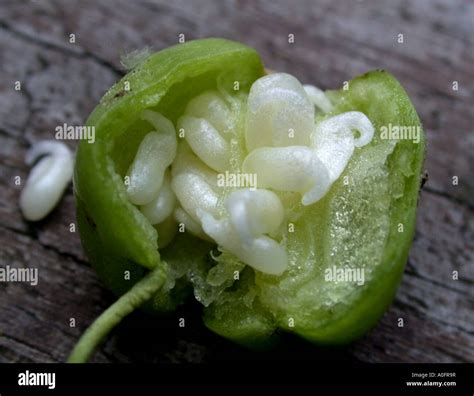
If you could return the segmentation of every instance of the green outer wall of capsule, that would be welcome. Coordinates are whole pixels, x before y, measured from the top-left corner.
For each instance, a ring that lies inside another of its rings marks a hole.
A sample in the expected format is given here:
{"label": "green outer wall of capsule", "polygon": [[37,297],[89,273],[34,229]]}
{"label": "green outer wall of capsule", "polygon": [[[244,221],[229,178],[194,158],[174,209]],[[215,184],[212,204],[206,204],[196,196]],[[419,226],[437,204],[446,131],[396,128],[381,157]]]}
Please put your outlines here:
{"label": "green outer wall of capsule", "polygon": [[[392,197],[390,210],[390,231],[386,241],[381,264],[377,266],[373,279],[353,303],[351,309],[338,316],[338,319],[329,323],[325,326],[300,335],[317,343],[330,344],[344,344],[359,338],[375,325],[391,303],[395,295],[402,277],[415,231],[416,221],[416,213],[425,153],[425,139],[419,118],[405,90],[391,74],[382,70],[376,70],[358,77],[349,83],[350,90],[332,91],[329,95],[336,107],[335,112],[358,111],[365,113],[374,124],[377,134],[380,126],[390,124],[420,127],[420,141],[416,144],[409,140],[399,140],[393,152],[387,159],[389,178],[403,180],[404,191],[401,197]],[[398,224],[403,224],[405,232],[398,232]]]}

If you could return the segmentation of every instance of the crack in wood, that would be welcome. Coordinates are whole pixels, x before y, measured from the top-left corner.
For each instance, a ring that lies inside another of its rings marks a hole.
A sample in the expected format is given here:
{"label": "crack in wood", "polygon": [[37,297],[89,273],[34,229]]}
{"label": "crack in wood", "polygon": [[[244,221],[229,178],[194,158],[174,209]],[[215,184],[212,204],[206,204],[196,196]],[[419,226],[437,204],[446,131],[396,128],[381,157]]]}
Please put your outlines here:
{"label": "crack in wood", "polygon": [[118,68],[111,63],[88,51],[81,48],[81,52],[77,52],[64,46],[64,47],[50,41],[44,39],[39,36],[33,36],[24,32],[16,30],[4,21],[0,21],[0,28],[27,42],[50,50],[59,52],[66,56],[81,59],[88,59],[92,60],[101,66],[106,68],[118,76],[124,76],[124,71]]}
{"label": "crack in wood", "polygon": [[35,231],[30,232],[26,232],[23,230],[17,229],[0,223],[0,228],[3,228],[14,233],[17,233],[24,236],[28,237],[36,242],[40,245],[46,250],[53,252],[62,257],[66,259],[70,259],[78,264],[84,265],[90,267],[90,263],[78,257],[71,253],[65,252],[60,250],[56,247],[52,245],[46,244],[42,241],[40,239],[38,235]]}

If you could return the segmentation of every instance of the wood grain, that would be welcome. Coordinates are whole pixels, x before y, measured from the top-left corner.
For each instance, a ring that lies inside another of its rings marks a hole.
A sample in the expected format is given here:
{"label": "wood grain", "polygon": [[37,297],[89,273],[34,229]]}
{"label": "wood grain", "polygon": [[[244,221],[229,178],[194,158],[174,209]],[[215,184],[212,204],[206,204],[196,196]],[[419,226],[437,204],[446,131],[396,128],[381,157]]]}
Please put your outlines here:
{"label": "wood grain", "polygon": [[[114,300],[90,267],[80,245],[78,234],[69,232],[69,224],[75,221],[73,196],[70,188],[57,209],[43,222],[32,224],[23,221],[18,208],[19,188],[14,183],[15,176],[26,177],[29,172],[22,158],[32,142],[53,137],[54,126],[62,123],[81,124],[106,90],[122,73],[119,57],[122,52],[147,46],[157,50],[176,43],[181,32],[189,39],[213,36],[234,39],[256,47],[270,69],[290,72],[302,80],[327,88],[337,88],[345,81],[370,69],[383,68],[391,71],[408,91],[423,122],[429,140],[426,164],[429,180],[421,196],[416,235],[403,281],[393,305],[374,329],[360,341],[339,350],[321,350],[291,336],[264,357],[275,359],[340,359],[373,362],[474,362],[474,183],[471,174],[474,161],[474,118],[472,110],[474,73],[474,4],[466,0],[376,1],[201,1],[40,1],[21,2],[3,0],[0,6],[0,160],[1,266],[39,267],[40,281],[36,288],[25,284],[0,284],[0,362],[62,362],[89,323]],[[243,350],[212,334],[202,326],[197,306],[191,304],[170,317],[152,318],[136,312],[118,328],[94,357],[94,362],[196,362],[233,358],[263,359],[262,355]],[[176,325],[180,316],[186,317],[188,325],[183,330]],[[14,81],[22,81],[22,91],[14,91]],[[295,34],[295,44],[288,44],[288,34]],[[71,32],[77,37],[75,45],[68,42]],[[69,327],[69,318],[76,318],[76,328]],[[404,328],[397,327],[398,318],[404,318]],[[398,34],[403,34],[404,43],[397,43]],[[453,280],[453,271],[459,271],[459,280]],[[459,83],[458,91],[452,89],[453,80]],[[459,177],[459,185],[453,185],[452,177]]]}

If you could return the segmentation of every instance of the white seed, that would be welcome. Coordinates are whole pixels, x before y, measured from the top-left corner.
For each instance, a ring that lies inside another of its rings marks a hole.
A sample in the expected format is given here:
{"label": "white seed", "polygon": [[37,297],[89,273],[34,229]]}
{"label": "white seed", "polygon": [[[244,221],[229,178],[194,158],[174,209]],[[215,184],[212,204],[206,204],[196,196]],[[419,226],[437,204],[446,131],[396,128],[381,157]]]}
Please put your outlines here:
{"label": "white seed", "polygon": [[265,273],[276,275],[280,275],[285,271],[288,266],[288,256],[285,247],[280,245],[278,242],[266,236],[262,236],[254,240],[254,242],[250,249],[244,249],[242,256],[244,260],[247,259],[250,266]]}
{"label": "white seed", "polygon": [[303,85],[303,87],[308,96],[314,105],[318,108],[324,113],[329,113],[332,109],[332,105],[329,99],[322,90],[312,85]]}
{"label": "white seed", "polygon": [[268,274],[279,275],[284,272],[288,265],[288,258],[285,248],[272,239],[266,236],[262,236],[254,239],[249,243],[243,243],[240,239],[238,234],[228,218],[221,219],[217,219],[209,213],[202,213],[201,216],[203,229],[216,243],[233,254],[247,265],[249,265],[257,270]]}
{"label": "white seed", "polygon": [[171,188],[171,183],[170,172],[167,170],[165,173],[163,182],[158,194],[158,196],[149,203],[145,205],[140,208],[141,211],[149,221],[153,225],[163,222],[166,218],[170,216],[173,211],[176,204],[176,198]]}
{"label": "white seed", "polygon": [[314,107],[302,86],[296,78],[288,74],[282,73],[274,73],[256,80],[252,86],[249,93],[245,135],[247,148],[249,152],[259,147],[274,146],[309,145],[311,132],[314,124]]}
{"label": "white seed", "polygon": [[199,158],[211,168],[220,172],[224,172],[229,167],[230,153],[230,146],[226,139],[223,138],[218,131],[210,122],[205,119],[188,116],[182,116],[178,121],[178,129],[184,128],[185,134],[185,138],[189,145]]}
{"label": "white seed", "polygon": [[328,129],[323,125],[324,121],[316,126],[312,139],[312,144],[316,153],[320,159],[325,165],[328,170],[331,183],[335,181],[341,174],[347,165],[354,151],[354,138],[352,132],[348,129],[342,126],[336,126],[332,129]]}
{"label": "white seed", "polygon": [[212,189],[217,192],[219,191],[217,184],[218,173],[210,168],[196,156],[189,146],[184,140],[179,144],[176,157],[172,165],[171,175],[173,179],[175,177],[181,173],[191,173],[196,174],[203,178]]}
{"label": "white seed", "polygon": [[[327,119],[322,121],[316,125],[311,136],[311,145],[315,150],[318,156],[328,169],[331,183],[335,181],[341,174],[347,165],[354,151],[354,147],[360,147],[370,142],[373,139],[374,129],[369,119],[362,112],[348,112]],[[357,130],[360,134],[360,137],[354,139],[353,130]]]}
{"label": "white seed", "polygon": [[182,172],[174,177],[172,180],[172,189],[176,195],[177,198],[183,208],[195,221],[199,221],[198,210],[203,210],[207,212],[216,213],[217,209],[218,197],[204,178],[197,174],[190,172]]}
{"label": "white seed", "polygon": [[73,170],[73,157],[67,146],[63,143],[52,140],[38,142],[27,152],[26,161],[31,166],[39,157],[44,156],[33,168],[30,173],[20,197],[20,207],[26,220],[34,221],[41,220],[54,209],[72,178]]}
{"label": "white seed", "polygon": [[[371,142],[374,135],[374,128],[370,120],[363,112],[351,111],[329,118],[316,125],[318,129],[322,129],[324,133],[330,133],[339,129],[345,128],[351,131],[357,131],[360,136],[358,137],[354,137],[354,143],[355,147],[361,147]],[[314,133],[312,136],[312,141],[311,145],[314,147],[316,146],[313,140]]]}
{"label": "white seed", "polygon": [[195,173],[201,176],[205,179],[207,183],[213,186],[216,185],[217,179],[217,172],[208,167],[204,162],[200,160],[192,150],[189,145],[185,140],[179,143],[176,157],[172,164],[171,171],[172,178],[173,178],[180,173],[185,172],[190,172]]}
{"label": "white seed", "polygon": [[160,114],[155,112],[146,110],[143,114],[142,118],[153,124],[157,131],[148,133],[141,142],[134,160],[131,165],[127,174],[129,177],[129,182],[127,186],[127,194],[131,203],[138,205],[144,205],[150,202],[157,197],[164,177],[165,170],[173,161],[176,155],[177,145],[177,140],[174,127],[171,122]]}
{"label": "white seed", "polygon": [[290,146],[288,147],[269,147],[256,149],[249,154],[243,162],[242,169],[243,173],[257,173],[258,188],[270,188],[281,191],[295,191],[302,194],[302,204],[307,205],[311,204],[324,197],[330,186],[329,173],[313,149],[303,146]]}
{"label": "white seed", "polygon": [[211,124],[226,140],[230,140],[232,128],[234,128],[233,115],[230,109],[217,91],[207,91],[192,99],[188,104],[185,111],[185,114],[196,118],[200,118],[208,120]]}
{"label": "white seed", "polygon": [[255,190],[245,189],[241,189],[233,192],[226,198],[224,205],[229,214],[231,223],[238,233],[241,240],[248,243],[250,241],[264,234],[271,234],[276,232],[282,223],[284,216],[284,209],[282,203],[277,195],[269,190],[259,189]]}

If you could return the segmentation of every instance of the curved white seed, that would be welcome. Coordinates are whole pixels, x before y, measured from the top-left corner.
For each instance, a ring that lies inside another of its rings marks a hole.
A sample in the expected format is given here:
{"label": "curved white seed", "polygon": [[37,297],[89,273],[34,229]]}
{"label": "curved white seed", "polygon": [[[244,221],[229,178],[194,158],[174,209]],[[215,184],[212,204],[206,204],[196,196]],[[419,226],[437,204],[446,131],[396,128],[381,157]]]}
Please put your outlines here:
{"label": "curved white seed", "polygon": [[285,271],[288,266],[288,256],[285,248],[274,240],[266,236],[262,236],[254,240],[254,243],[248,251],[245,248],[242,256],[244,260],[247,258],[246,262],[254,268],[268,274],[275,275],[280,275]]}
{"label": "curved white seed", "polygon": [[170,172],[166,171],[162,185],[159,191],[158,196],[149,203],[145,205],[140,208],[141,211],[153,226],[154,225],[162,222],[171,215],[176,204],[176,198],[171,188],[171,183]]}
{"label": "curved white seed", "polygon": [[257,173],[257,183],[259,188],[271,188],[281,191],[295,191],[302,194],[302,201],[303,205],[308,205],[313,203],[322,198],[326,193],[330,186],[330,180],[328,171],[313,149],[303,146],[291,146],[287,147],[269,147],[257,149],[250,153],[243,162],[242,169],[244,173]]}
{"label": "curved white seed", "polygon": [[231,135],[229,132],[234,128],[233,116],[229,107],[217,91],[207,91],[192,99],[188,104],[185,111],[185,114],[196,118],[202,118],[208,120],[215,129],[227,140],[231,139]]}
{"label": "curved white seed", "polygon": [[275,73],[263,77],[255,81],[251,87],[248,99],[248,105],[245,136],[247,148],[249,152],[259,147],[272,146],[309,145],[311,132],[314,124],[314,107],[302,86],[296,78],[288,74],[282,73]]}
{"label": "curved white seed", "polygon": [[[334,116],[322,121],[316,125],[316,129],[322,130],[326,133],[331,133],[334,131],[344,128],[352,131],[356,131],[359,133],[359,137],[354,137],[354,143],[355,147],[361,147],[369,143],[373,139],[374,133],[374,128],[370,120],[363,112],[351,111]],[[316,147],[315,143],[313,140],[315,136],[313,132],[311,139],[311,146]]]}
{"label": "curved white seed", "polygon": [[73,171],[73,157],[67,146],[63,143],[52,140],[38,142],[30,149],[26,156],[26,162],[30,165],[36,161],[40,156],[45,156],[32,169],[20,196],[20,207],[26,220],[33,221],[40,220],[50,213],[59,201],[70,180],[71,182]]}
{"label": "curved white seed", "polygon": [[329,99],[322,90],[312,85],[303,85],[303,87],[308,96],[314,105],[319,108],[322,112],[327,113],[332,110],[332,105]]}
{"label": "curved white seed", "polygon": [[202,228],[200,223],[194,220],[185,210],[181,208],[177,208],[174,212],[174,218],[178,223],[183,224],[186,232],[189,232],[195,236],[205,240],[210,240],[209,236],[204,232]]}
{"label": "curved white seed", "polygon": [[127,185],[127,194],[131,203],[138,205],[144,205],[152,201],[157,196],[161,186],[166,168],[172,163],[176,155],[177,145],[177,140],[173,124],[167,119],[160,114],[152,111],[147,110],[143,112],[142,118],[153,124],[157,131],[151,132],[146,135],[139,146],[136,156],[129,169],[127,175],[129,177]]}
{"label": "curved white seed", "polygon": [[323,121],[315,127],[315,130],[312,137],[312,146],[320,159],[328,170],[331,183],[335,181],[341,174],[347,165],[354,151],[354,140],[353,133],[348,129],[341,125],[333,127],[333,129],[328,129]]}
{"label": "curved white seed", "polygon": [[199,210],[201,210],[215,214],[217,213],[218,196],[212,189],[202,176],[191,172],[182,172],[175,176],[172,180],[171,186],[179,202],[183,208],[191,217],[194,221],[199,222],[200,220],[198,213]]}
{"label": "curved white seed", "polygon": [[[328,169],[331,182],[334,182],[341,174],[347,165],[354,151],[354,147],[360,147],[370,142],[373,139],[374,129],[369,119],[362,112],[348,112],[327,119],[322,121],[315,126],[311,139],[311,145],[315,150],[318,156]],[[360,134],[360,138],[354,138],[353,130],[357,130]]]}
{"label": "curved white seed", "polygon": [[176,157],[172,164],[171,173],[172,178],[176,177],[179,174],[184,172],[196,174],[203,178],[206,182],[214,191],[218,192],[217,180],[218,176],[217,172],[216,172],[210,168],[199,159],[191,149],[186,141],[183,141],[179,144]]}
{"label": "curved white seed", "polygon": [[233,191],[226,199],[224,205],[229,214],[231,223],[238,233],[241,240],[247,243],[256,238],[264,234],[271,234],[277,231],[284,219],[284,209],[282,203],[277,195],[269,190],[259,189],[256,190],[244,189]]}
{"label": "curved white seed", "polygon": [[188,116],[182,116],[178,121],[178,129],[184,129],[185,138],[189,145],[199,158],[211,168],[223,173],[229,167],[230,155],[230,146],[226,139],[223,138],[210,122],[205,119]]}
{"label": "curved white seed", "polygon": [[175,129],[173,124],[170,120],[159,113],[151,110],[144,110],[141,115],[141,119],[148,122],[153,126],[156,132],[160,134],[162,139],[167,143],[162,146],[165,150],[161,153],[163,162],[170,163],[172,162],[176,155],[177,145],[177,139]]}
{"label": "curved white seed", "polygon": [[279,275],[284,272],[288,265],[288,258],[285,248],[272,239],[266,236],[261,236],[250,241],[250,243],[242,243],[237,232],[227,218],[218,220],[209,213],[202,213],[201,216],[203,229],[216,243],[233,254],[247,265],[249,265],[257,270],[268,274]]}

